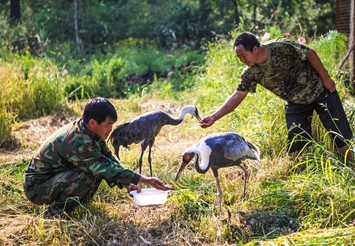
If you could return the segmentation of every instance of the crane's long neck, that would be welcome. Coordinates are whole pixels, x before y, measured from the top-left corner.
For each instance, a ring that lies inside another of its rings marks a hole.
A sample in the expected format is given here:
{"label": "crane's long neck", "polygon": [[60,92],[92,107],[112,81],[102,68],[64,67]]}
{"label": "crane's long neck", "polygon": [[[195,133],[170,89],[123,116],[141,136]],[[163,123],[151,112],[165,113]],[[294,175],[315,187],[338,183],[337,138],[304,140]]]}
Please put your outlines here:
{"label": "crane's long neck", "polygon": [[191,110],[192,112],[192,110],[191,106],[187,106],[189,107],[184,107],[181,111],[178,117],[177,118],[173,118],[171,122],[172,125],[177,125],[181,123],[187,113],[188,113],[192,114]]}
{"label": "crane's long neck", "polygon": [[204,151],[201,152],[200,150],[196,148],[193,148],[189,150],[195,152],[196,155],[194,164],[197,171],[197,172],[202,173],[206,173],[208,170],[210,166],[209,165],[209,159],[210,151],[209,153]]}
{"label": "crane's long neck", "polygon": [[174,119],[182,121],[184,117],[187,112],[184,110],[182,110],[177,118]]}
{"label": "crane's long neck", "polygon": [[170,118],[168,122],[169,125],[179,125],[182,121],[182,119],[176,118]]}
{"label": "crane's long neck", "polygon": [[168,123],[166,124],[176,125],[180,124],[184,118],[187,113],[188,113],[195,117],[200,121],[201,119],[199,115],[196,107],[192,105],[186,105],[181,109],[180,114],[177,118],[170,118]]}
{"label": "crane's long neck", "polygon": [[174,118],[170,118],[172,117],[168,116],[169,117],[167,122],[167,124],[172,125],[179,125],[182,121],[184,117],[184,115],[187,113],[182,114],[184,113],[182,111],[179,116],[180,117]]}

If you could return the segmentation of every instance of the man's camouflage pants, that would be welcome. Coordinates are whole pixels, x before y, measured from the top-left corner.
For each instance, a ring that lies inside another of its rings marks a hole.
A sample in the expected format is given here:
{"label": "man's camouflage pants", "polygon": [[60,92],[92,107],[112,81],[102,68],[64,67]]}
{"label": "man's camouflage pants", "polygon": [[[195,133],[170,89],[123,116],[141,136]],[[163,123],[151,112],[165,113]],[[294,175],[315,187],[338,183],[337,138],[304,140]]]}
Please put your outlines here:
{"label": "man's camouflage pants", "polygon": [[52,214],[60,214],[64,211],[70,213],[75,207],[89,199],[94,195],[102,180],[78,168],[74,168],[53,176],[41,183],[32,184],[25,180],[24,189],[26,197],[33,203],[39,205],[45,204],[50,205],[48,211]]}

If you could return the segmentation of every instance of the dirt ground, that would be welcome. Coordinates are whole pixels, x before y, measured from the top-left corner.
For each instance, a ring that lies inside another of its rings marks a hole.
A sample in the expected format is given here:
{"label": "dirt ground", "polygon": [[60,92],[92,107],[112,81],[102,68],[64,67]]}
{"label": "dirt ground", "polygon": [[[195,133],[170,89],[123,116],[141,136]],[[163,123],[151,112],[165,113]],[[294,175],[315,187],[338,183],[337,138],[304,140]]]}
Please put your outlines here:
{"label": "dirt ground", "polygon": [[0,148],[0,163],[14,163],[24,159],[32,158],[31,157],[33,153],[48,136],[58,129],[77,117],[73,116],[60,117],[56,116],[47,116],[37,119],[35,119],[16,124],[13,128],[13,137],[2,144]]}

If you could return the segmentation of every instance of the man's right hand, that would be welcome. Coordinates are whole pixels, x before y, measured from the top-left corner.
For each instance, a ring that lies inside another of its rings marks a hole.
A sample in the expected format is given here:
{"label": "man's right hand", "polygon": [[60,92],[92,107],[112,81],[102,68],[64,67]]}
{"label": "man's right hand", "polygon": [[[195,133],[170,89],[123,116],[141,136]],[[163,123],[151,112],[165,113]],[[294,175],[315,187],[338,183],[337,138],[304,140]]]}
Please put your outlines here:
{"label": "man's right hand", "polygon": [[142,175],[139,182],[147,184],[159,190],[164,190],[164,191],[168,190],[172,190],[175,188],[171,185],[167,185],[165,184],[157,178],[153,177],[147,177]]}
{"label": "man's right hand", "polygon": [[215,121],[213,117],[212,116],[208,116],[204,118],[200,121],[200,127],[205,128],[212,126]]}

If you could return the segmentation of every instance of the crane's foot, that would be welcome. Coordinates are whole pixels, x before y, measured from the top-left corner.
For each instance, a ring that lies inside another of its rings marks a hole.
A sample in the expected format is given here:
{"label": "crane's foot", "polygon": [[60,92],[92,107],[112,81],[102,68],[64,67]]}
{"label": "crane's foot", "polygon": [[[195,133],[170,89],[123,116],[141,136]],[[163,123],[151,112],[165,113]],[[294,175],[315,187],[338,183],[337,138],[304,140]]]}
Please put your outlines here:
{"label": "crane's foot", "polygon": [[215,199],[215,203],[216,207],[219,207],[217,208],[221,209],[222,201],[222,195],[217,193],[217,195]]}

